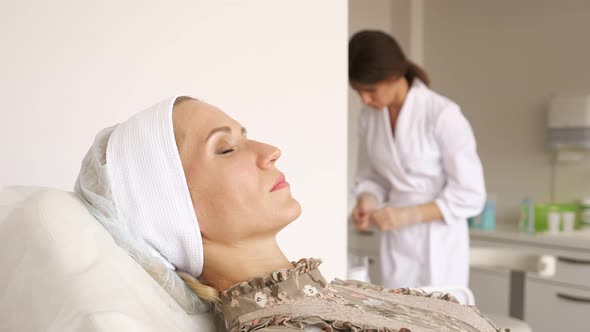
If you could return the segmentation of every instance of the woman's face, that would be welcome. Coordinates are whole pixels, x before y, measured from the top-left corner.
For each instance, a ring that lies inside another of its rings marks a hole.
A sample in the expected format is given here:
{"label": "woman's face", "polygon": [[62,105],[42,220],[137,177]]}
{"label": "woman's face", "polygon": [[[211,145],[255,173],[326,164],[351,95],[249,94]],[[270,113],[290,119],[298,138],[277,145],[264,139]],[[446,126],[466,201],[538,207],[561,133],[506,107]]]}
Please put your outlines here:
{"label": "woman's face", "polygon": [[214,106],[195,100],[188,100],[180,103],[174,107],[173,116],[174,130],[180,156],[203,239],[221,243],[237,243],[242,240],[253,239],[261,235],[275,234],[299,216],[301,212],[300,204],[291,196],[289,185],[275,165],[281,154],[276,147],[248,139],[244,128],[236,121]]}
{"label": "woman's face", "polygon": [[351,87],[358,93],[362,103],[373,108],[380,110],[390,105],[397,100],[400,93],[400,77],[394,77],[372,84],[366,84],[354,82],[351,82]]}

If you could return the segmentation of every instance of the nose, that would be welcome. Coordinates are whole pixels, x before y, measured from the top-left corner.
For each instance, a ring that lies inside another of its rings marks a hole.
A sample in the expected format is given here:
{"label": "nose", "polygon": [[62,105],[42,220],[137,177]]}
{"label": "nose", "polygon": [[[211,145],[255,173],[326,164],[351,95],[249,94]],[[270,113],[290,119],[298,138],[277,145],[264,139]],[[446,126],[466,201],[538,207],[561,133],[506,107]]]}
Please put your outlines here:
{"label": "nose", "polygon": [[372,99],[369,93],[361,93],[360,96],[363,104],[368,105],[372,100]]}
{"label": "nose", "polygon": [[275,162],[279,159],[281,155],[281,151],[277,147],[263,143],[257,142],[259,151],[257,161],[258,167],[262,169],[267,169],[273,166]]}

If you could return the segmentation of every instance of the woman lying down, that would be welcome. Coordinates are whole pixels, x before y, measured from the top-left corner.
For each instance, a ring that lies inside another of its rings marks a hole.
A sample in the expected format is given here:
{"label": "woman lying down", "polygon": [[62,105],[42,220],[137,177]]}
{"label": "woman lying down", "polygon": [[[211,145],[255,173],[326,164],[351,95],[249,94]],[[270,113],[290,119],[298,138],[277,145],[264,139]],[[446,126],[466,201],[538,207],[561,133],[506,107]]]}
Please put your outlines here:
{"label": "woman lying down", "polygon": [[216,107],[189,97],[175,97],[162,102],[134,116],[125,122],[100,132],[83,163],[75,189],[91,212],[111,233],[119,245],[123,246],[186,310],[186,298],[178,288],[171,290],[170,281],[180,276],[187,282],[182,284],[190,292],[211,303],[228,331],[274,331],[297,330],[354,331],[499,331],[473,307],[461,305],[451,296],[438,293],[429,294],[413,289],[385,289],[375,285],[353,281],[326,281],[319,270],[320,259],[306,259],[291,263],[277,245],[276,234],[300,215],[301,207],[292,196],[284,175],[274,165],[282,154],[276,147],[249,139],[241,125]]}

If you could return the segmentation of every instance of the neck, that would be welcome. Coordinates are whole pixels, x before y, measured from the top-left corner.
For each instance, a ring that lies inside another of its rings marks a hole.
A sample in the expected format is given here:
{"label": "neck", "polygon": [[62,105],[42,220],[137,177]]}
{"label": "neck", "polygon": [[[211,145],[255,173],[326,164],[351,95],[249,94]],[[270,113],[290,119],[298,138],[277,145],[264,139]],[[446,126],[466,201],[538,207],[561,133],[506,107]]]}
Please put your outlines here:
{"label": "neck", "polygon": [[274,236],[273,237],[252,239],[238,243],[225,244],[215,243],[203,239],[204,255],[204,263],[203,272],[199,279],[220,291],[224,291],[235,284],[259,276],[264,275],[277,270],[291,268],[291,264],[279,247]]}
{"label": "neck", "polygon": [[392,112],[397,114],[401,109],[405,101],[409,91],[409,84],[406,78],[402,77],[400,80],[399,84],[399,88],[398,92],[392,102],[388,105],[388,109]]}

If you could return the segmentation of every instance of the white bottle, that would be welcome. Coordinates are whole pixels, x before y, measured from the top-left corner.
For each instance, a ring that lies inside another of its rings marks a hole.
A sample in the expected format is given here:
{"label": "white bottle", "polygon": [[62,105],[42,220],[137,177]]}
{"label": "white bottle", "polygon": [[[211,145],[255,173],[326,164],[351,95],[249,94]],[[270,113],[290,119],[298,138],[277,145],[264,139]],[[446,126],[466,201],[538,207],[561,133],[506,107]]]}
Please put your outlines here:
{"label": "white bottle", "polygon": [[550,211],[547,215],[548,233],[551,234],[558,234],[560,231],[561,216],[559,212],[554,211]]}
{"label": "white bottle", "polygon": [[576,213],[572,211],[566,211],[561,213],[562,223],[564,233],[565,232],[573,232],[575,228],[575,225]]}

